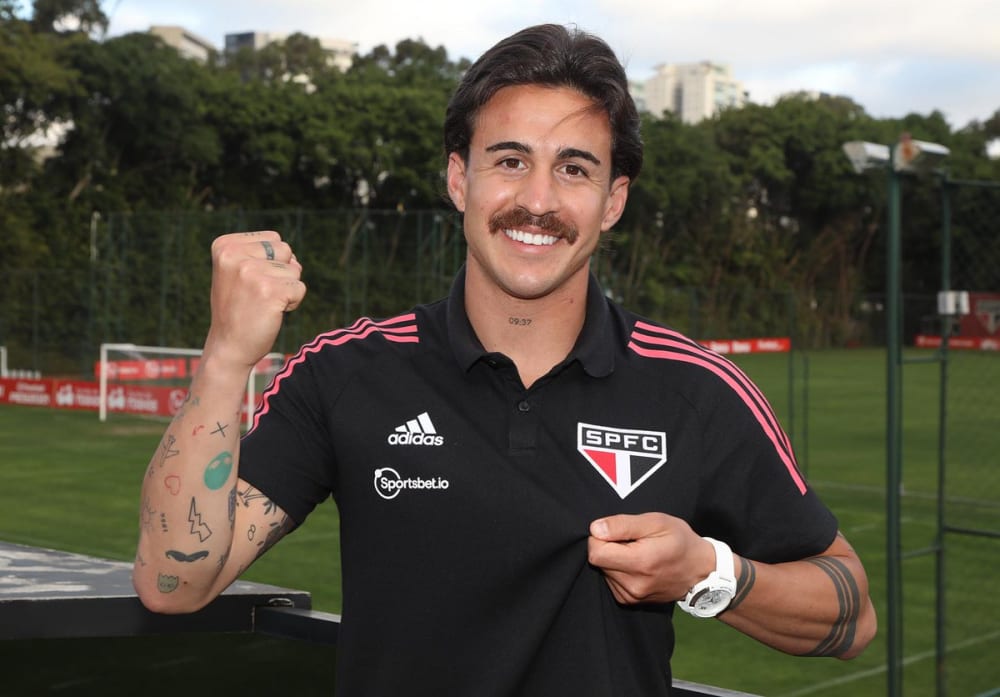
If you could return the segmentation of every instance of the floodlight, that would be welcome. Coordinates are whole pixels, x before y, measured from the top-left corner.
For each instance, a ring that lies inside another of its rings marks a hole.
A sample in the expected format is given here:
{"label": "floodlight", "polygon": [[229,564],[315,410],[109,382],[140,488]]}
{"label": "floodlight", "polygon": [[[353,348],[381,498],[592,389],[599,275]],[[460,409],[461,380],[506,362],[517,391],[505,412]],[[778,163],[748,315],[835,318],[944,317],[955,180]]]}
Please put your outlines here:
{"label": "floodlight", "polygon": [[893,168],[899,172],[907,172],[919,174],[933,172],[950,153],[948,148],[940,144],[911,139],[908,135],[904,135],[895,149],[893,157]]}
{"label": "floodlight", "polygon": [[843,149],[856,173],[860,174],[870,169],[883,168],[890,162],[890,148],[885,145],[862,141],[851,141],[843,144]]}

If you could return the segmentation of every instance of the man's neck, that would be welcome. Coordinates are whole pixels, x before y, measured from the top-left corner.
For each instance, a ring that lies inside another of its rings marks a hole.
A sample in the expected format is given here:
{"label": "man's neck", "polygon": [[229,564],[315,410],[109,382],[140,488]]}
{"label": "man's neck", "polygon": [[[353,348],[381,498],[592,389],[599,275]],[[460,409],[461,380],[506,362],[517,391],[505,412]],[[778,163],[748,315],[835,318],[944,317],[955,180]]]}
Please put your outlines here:
{"label": "man's neck", "polygon": [[525,387],[529,387],[567,357],[575,344],[584,324],[589,274],[580,274],[557,291],[542,298],[527,300],[512,297],[474,272],[466,275],[465,301],[468,317],[477,336],[487,351],[501,353],[513,360]]}

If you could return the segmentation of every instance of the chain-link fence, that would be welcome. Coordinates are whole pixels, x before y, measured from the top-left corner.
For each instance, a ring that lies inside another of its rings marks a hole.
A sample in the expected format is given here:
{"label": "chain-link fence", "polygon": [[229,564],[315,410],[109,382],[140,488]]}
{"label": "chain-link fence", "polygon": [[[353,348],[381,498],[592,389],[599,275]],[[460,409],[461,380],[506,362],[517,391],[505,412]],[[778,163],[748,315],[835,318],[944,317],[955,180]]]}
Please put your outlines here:
{"label": "chain-link fence", "polygon": [[940,658],[939,694],[1000,694],[1000,676],[995,661],[1000,652],[1000,603],[993,604],[991,612],[977,602],[976,578],[986,579],[983,588],[991,596],[991,580],[1000,561],[1000,353],[1000,212],[1000,182],[952,182],[945,183],[944,228],[947,254],[944,271],[952,289],[970,292],[968,313],[948,321],[945,332],[955,332],[947,356],[943,403],[943,466],[940,479],[939,504],[942,545],[941,597],[943,654]]}
{"label": "chain-link fence", "polygon": [[902,595],[897,609],[901,625],[899,654],[893,657],[901,667],[902,695],[971,696],[1000,695],[1000,602],[993,593],[976,591],[977,579],[986,579],[983,588],[988,588],[1000,555],[1000,323],[1000,183],[944,180],[937,187],[923,186],[939,194],[937,216],[903,216],[903,247],[936,239],[941,249],[933,261],[940,265],[940,290],[949,292],[905,295],[901,323],[905,347],[900,434],[887,433],[887,440],[899,436],[902,454],[899,521],[888,520],[902,531]]}
{"label": "chain-link fence", "polygon": [[[95,220],[89,231],[82,231],[80,260],[40,269],[4,268],[0,278],[0,344],[8,347],[11,365],[49,375],[88,374],[102,342],[199,348],[208,328],[211,270],[209,251],[213,238],[226,232],[268,229],[279,231],[296,251],[308,289],[306,302],[288,317],[274,350],[290,353],[317,334],[350,323],[360,316],[385,317],[446,295],[455,273],[465,259],[465,243],[458,215],[448,211],[395,212],[359,209],[331,211],[284,210],[243,212],[119,213]],[[718,288],[671,288],[660,296],[634,299],[645,314],[702,340],[750,337],[796,337],[799,310],[792,292]],[[593,268],[611,294],[615,293],[616,275],[613,256],[599,251]]]}
{"label": "chain-link fence", "polygon": [[89,254],[86,263],[42,269],[6,269],[0,284],[4,300],[0,309],[0,343],[8,346],[10,365],[49,374],[70,374],[90,371],[102,341],[178,347],[200,347],[208,327],[211,266],[209,250],[214,237],[228,232],[266,229],[277,230],[290,242],[303,266],[309,297],[298,311],[290,314],[274,348],[289,353],[318,333],[347,324],[362,315],[385,316],[446,294],[455,271],[464,259],[464,239],[456,217],[445,211],[399,213],[358,209],[338,211],[275,211],[194,213],[115,214],[97,222],[91,231]]}

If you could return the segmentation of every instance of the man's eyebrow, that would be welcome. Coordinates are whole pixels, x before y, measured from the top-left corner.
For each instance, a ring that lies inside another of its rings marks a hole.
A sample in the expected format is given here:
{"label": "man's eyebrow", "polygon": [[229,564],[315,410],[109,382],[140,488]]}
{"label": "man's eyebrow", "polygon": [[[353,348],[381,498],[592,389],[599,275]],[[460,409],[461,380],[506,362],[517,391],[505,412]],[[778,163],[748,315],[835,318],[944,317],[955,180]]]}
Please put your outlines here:
{"label": "man's eyebrow", "polygon": [[488,152],[495,152],[505,150],[512,150],[526,154],[530,154],[532,150],[529,145],[515,141],[504,141],[489,145],[484,149]]}
{"label": "man's eyebrow", "polygon": [[559,159],[583,159],[588,161],[597,166],[601,165],[600,160],[592,153],[588,151],[576,148],[564,148],[559,153]]}
{"label": "man's eyebrow", "polygon": [[[589,151],[577,148],[564,148],[558,152],[558,159],[581,159],[589,161],[595,165],[600,166],[601,162],[599,158]],[[532,148],[526,144],[515,141],[504,141],[490,145],[485,148],[487,152],[495,152],[505,150],[511,150],[527,154],[532,154]]]}

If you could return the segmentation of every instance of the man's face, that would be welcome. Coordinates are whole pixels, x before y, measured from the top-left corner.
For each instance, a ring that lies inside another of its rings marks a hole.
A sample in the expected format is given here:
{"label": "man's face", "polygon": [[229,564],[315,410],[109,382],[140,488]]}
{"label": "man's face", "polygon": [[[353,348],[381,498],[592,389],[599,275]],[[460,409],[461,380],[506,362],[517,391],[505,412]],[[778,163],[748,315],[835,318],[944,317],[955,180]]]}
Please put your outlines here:
{"label": "man's face", "polygon": [[454,204],[463,213],[468,250],[468,279],[473,283],[487,283],[514,298],[529,299],[542,297],[560,289],[585,287],[589,260],[602,234],[620,218],[627,196],[629,180],[623,176],[611,181],[611,134],[607,115],[575,89],[526,85],[500,89],[478,113],[466,163],[456,152],[450,155],[448,165],[448,190]]}

